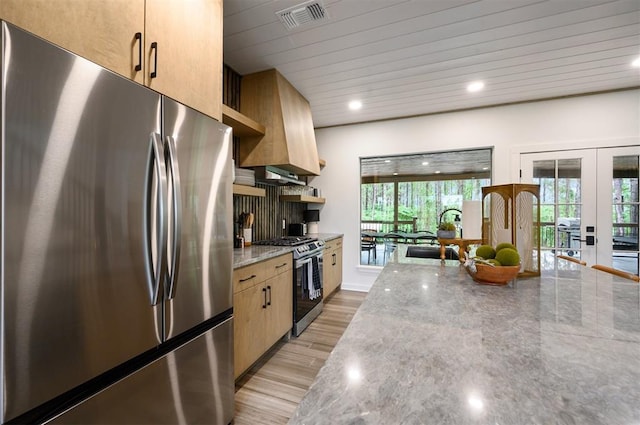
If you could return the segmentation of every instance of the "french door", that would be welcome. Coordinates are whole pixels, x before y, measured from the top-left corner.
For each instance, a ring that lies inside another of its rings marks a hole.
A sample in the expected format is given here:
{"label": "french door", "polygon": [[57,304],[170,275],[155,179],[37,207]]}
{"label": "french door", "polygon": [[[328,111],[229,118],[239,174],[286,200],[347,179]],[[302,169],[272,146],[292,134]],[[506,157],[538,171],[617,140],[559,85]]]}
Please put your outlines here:
{"label": "french door", "polygon": [[638,193],[640,146],[618,148],[604,148],[524,154],[520,156],[521,182],[540,184],[542,268],[554,268],[555,255],[562,254],[579,258],[590,264],[603,264],[638,274],[638,212],[640,207]]}

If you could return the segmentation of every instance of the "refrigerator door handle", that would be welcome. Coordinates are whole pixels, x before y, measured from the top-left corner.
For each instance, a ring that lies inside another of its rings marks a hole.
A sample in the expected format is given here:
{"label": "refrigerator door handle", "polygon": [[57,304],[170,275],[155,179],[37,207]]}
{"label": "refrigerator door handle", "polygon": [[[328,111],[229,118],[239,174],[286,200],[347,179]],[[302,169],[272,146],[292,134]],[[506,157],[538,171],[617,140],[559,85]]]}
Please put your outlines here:
{"label": "refrigerator door handle", "polygon": [[[159,134],[151,132],[146,175],[143,214],[143,226],[145,261],[145,269],[146,273],[151,305],[157,305],[160,300],[160,289],[163,285],[166,273],[167,251],[166,213],[167,197],[167,180],[163,145]],[[156,260],[154,269],[154,255]]]}
{"label": "refrigerator door handle", "polygon": [[181,248],[181,223],[182,219],[181,200],[180,177],[175,139],[170,136],[166,136],[166,144],[168,156],[169,173],[171,177],[172,211],[172,221],[171,225],[172,233],[171,239],[172,245],[170,252],[170,262],[169,267],[167,299],[171,299],[175,296]]}

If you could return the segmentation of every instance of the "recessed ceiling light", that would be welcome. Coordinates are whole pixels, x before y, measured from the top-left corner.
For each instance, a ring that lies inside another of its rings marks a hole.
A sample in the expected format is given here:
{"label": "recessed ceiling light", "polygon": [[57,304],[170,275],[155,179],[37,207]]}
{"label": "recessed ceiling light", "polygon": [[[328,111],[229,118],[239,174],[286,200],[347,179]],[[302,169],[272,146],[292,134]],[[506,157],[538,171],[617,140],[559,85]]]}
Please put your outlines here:
{"label": "recessed ceiling light", "polygon": [[640,57],[637,58],[633,61],[631,65],[634,67],[639,67],[640,69]]}
{"label": "recessed ceiling light", "polygon": [[429,164],[429,162],[425,162],[427,161],[421,163],[423,164],[421,165],[425,166]]}
{"label": "recessed ceiling light", "polygon": [[392,161],[388,159],[383,162],[387,163],[390,163]]}
{"label": "recessed ceiling light", "polygon": [[434,172],[436,173],[434,174],[439,174],[442,172],[438,170]]}
{"label": "recessed ceiling light", "polygon": [[488,167],[483,167],[482,170],[487,170],[490,168]]}
{"label": "recessed ceiling light", "polygon": [[396,172],[394,172],[393,175],[396,176],[399,174]]}
{"label": "recessed ceiling light", "polygon": [[348,107],[349,105],[349,109],[354,110],[358,110],[362,108],[362,102],[358,100],[354,100],[354,101],[349,102]]}
{"label": "recessed ceiling light", "polygon": [[481,81],[476,81],[467,85],[467,91],[472,92],[476,92],[481,91],[484,87],[484,83]]}

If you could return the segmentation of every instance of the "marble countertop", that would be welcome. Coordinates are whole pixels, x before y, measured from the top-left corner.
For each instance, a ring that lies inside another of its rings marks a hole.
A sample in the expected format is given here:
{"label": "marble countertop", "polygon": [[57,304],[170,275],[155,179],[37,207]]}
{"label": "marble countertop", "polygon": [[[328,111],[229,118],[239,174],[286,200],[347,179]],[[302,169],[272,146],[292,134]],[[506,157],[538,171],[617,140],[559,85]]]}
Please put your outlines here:
{"label": "marble countertop", "polygon": [[508,287],[485,286],[474,283],[463,268],[452,261],[443,266],[437,261],[412,259],[410,263],[390,263],[384,269],[292,417],[291,424],[640,424],[640,285],[587,267],[575,266],[540,277],[523,279]]}
{"label": "marble countertop", "polygon": [[[234,269],[246,266],[258,262],[292,252],[293,247],[287,246],[276,246],[254,245],[242,248],[234,249],[233,254],[233,267]],[[317,234],[308,234],[307,236],[313,237],[322,240],[326,241],[338,238],[343,234],[323,233]]]}

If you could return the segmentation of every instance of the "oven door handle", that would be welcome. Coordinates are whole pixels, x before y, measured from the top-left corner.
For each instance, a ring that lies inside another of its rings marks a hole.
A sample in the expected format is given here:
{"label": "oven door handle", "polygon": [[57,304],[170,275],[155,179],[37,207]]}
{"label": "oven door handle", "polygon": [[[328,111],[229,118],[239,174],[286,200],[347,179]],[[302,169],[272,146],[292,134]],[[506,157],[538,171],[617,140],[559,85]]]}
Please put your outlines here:
{"label": "oven door handle", "polygon": [[300,267],[311,262],[312,261],[312,257],[309,257],[309,258],[298,260],[297,259],[295,265],[297,269],[299,267]]}

